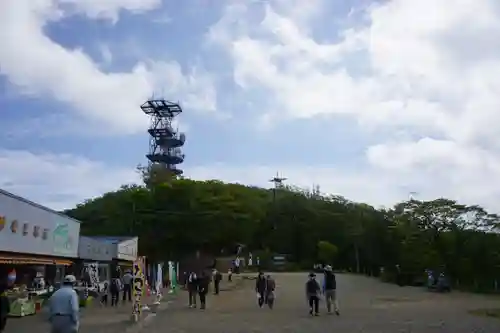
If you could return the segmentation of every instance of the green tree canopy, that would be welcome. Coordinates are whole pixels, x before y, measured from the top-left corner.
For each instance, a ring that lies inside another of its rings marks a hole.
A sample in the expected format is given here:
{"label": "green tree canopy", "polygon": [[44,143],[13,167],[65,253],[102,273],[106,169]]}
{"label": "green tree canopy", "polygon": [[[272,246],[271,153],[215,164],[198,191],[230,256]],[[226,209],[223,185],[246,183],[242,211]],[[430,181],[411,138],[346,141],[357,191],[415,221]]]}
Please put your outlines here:
{"label": "green tree canopy", "polygon": [[156,171],[150,177],[146,169],[147,186],[126,186],[97,198],[90,199],[65,213],[82,221],[82,233],[90,235],[138,235],[141,253],[153,259],[163,260],[178,257],[198,249],[215,254],[233,253],[237,244],[245,244],[247,249],[254,252],[286,253],[291,260],[307,269],[320,260],[334,262],[335,268],[375,274],[383,267],[390,272],[397,264],[409,275],[419,276],[426,269],[444,269],[457,284],[489,289],[500,275],[500,237],[498,233],[499,217],[476,205],[467,206],[445,198],[428,201],[411,200],[399,203],[389,209],[376,209],[369,205],[353,202],[339,196],[323,196],[296,188],[284,187],[278,189],[275,201],[270,190],[236,184],[227,184],[216,180],[202,181],[175,178]]}

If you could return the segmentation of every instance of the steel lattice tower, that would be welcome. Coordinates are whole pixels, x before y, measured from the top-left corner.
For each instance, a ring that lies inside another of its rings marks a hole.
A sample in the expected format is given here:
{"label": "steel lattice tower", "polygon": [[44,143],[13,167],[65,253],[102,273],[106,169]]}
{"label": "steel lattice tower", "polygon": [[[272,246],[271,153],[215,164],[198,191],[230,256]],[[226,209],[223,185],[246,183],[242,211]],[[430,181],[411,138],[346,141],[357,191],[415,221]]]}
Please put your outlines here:
{"label": "steel lattice tower", "polygon": [[176,175],[180,175],[184,172],[175,166],[184,161],[184,155],[181,149],[185,142],[185,134],[178,132],[178,130],[173,128],[173,119],[182,112],[181,106],[177,103],[170,102],[162,99],[158,100],[149,100],[141,106],[142,111],[151,118],[151,124],[148,132],[150,135],[150,149],[148,154],[146,155],[151,165],[161,165]]}

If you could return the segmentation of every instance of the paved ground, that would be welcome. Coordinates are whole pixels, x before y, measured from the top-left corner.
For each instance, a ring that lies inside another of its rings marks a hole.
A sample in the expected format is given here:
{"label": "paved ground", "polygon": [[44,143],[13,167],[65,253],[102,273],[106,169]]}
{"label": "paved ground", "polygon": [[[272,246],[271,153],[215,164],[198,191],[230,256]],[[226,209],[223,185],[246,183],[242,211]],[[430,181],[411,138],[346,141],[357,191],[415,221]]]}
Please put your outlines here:
{"label": "paved ground", "polygon": [[338,275],[339,298],[341,309],[341,317],[323,314],[319,317],[310,318],[305,302],[304,285],[306,274],[284,273],[274,275],[278,285],[275,310],[257,308],[256,296],[253,290],[253,281],[248,281],[245,287],[216,296],[209,296],[207,310],[188,309],[183,299],[176,302],[167,309],[158,312],[156,316],[142,328],[142,332],[198,333],[253,332],[291,332],[310,333],[319,332],[323,333],[335,331],[349,333],[353,332],[386,333],[396,332],[429,333],[435,332],[464,333],[500,333],[500,320],[475,317],[468,314],[468,310],[493,306],[500,307],[500,299],[489,298],[455,292],[446,295],[426,292],[420,288],[400,287],[381,283],[375,280],[363,277],[350,275]]}
{"label": "paved ground", "polygon": [[[130,327],[131,320],[132,304],[128,302],[122,303],[121,301],[117,307],[102,307],[96,303],[89,307],[81,310],[81,314],[80,333],[104,333],[125,332],[126,328]],[[43,313],[35,315],[18,318],[11,318],[9,319],[5,333],[49,332],[50,330],[48,323]],[[152,296],[145,299],[146,304],[152,304],[156,299]]]}

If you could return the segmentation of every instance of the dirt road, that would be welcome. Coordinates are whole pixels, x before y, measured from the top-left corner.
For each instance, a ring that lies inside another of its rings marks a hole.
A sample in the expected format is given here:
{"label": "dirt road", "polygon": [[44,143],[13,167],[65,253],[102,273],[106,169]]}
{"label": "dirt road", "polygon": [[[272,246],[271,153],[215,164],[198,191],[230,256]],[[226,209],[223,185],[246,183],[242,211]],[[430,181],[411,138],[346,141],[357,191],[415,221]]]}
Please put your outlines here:
{"label": "dirt road", "polygon": [[209,296],[207,310],[189,309],[184,301],[177,301],[167,309],[158,313],[155,318],[141,331],[153,333],[159,332],[182,333],[205,332],[203,333],[246,332],[298,332],[302,333],[327,332],[366,332],[370,333],[413,332],[430,333],[434,332],[465,333],[479,332],[484,333],[500,333],[500,320],[491,318],[480,318],[468,314],[469,310],[494,306],[500,307],[500,299],[488,298],[481,296],[455,292],[446,295],[426,292],[420,288],[400,287],[381,283],[376,280],[360,276],[348,275],[338,275],[338,291],[341,313],[340,317],[326,314],[323,306],[323,311],[319,317],[309,317],[305,300],[304,285],[307,273],[276,273],[277,293],[275,309],[258,308],[252,281],[247,282],[243,288],[215,296]]}

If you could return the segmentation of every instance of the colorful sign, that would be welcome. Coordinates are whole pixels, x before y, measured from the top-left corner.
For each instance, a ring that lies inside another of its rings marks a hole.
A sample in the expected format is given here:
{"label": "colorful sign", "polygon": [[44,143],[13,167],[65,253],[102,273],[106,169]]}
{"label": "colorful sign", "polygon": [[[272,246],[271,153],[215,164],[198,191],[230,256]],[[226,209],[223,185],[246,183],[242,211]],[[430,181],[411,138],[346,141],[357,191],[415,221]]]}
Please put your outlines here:
{"label": "colorful sign", "polygon": [[28,253],[42,255],[48,255],[58,257],[77,257],[78,243],[80,224],[79,222],[70,218],[8,194],[0,193],[0,251],[7,252]]}
{"label": "colorful sign", "polygon": [[142,299],[144,291],[145,283],[145,278],[143,269],[145,261],[143,257],[138,257],[133,264],[133,310],[132,315],[133,313],[134,318],[138,319],[141,313],[142,309]]}
{"label": "colorful sign", "polygon": [[53,232],[53,237],[54,251],[55,253],[64,254],[71,253],[73,252],[74,242],[71,236],[70,237],[69,227],[67,223],[63,224],[58,224]]}

